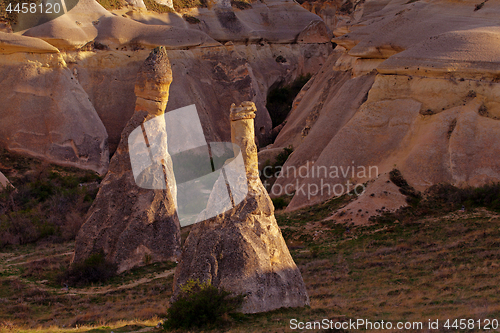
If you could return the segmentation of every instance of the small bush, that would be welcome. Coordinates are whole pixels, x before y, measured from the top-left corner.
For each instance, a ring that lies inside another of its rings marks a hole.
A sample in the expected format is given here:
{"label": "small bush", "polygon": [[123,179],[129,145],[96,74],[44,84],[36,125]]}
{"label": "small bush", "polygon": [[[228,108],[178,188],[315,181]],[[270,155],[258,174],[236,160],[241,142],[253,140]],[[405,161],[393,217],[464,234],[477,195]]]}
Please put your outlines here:
{"label": "small bush", "polygon": [[117,272],[117,268],[116,264],[111,263],[106,260],[103,252],[93,254],[83,262],[79,263],[74,263],[68,270],[58,277],[58,282],[62,284],[66,283],[69,286],[79,287],[95,283],[101,283],[106,281],[115,276]]}
{"label": "small bush", "polygon": [[486,0],[480,3],[475,5],[474,11],[477,11],[483,8],[483,7],[488,0]]}
{"label": "small bush", "polygon": [[292,145],[289,146],[284,148],[282,152],[281,152],[276,156],[276,160],[274,164],[274,167],[279,167],[283,166],[289,157],[293,152],[293,150],[294,150]]}
{"label": "small bush", "polygon": [[144,0],[144,3],[147,9],[148,10],[160,13],[167,13],[175,11],[171,8],[165,5],[160,4],[153,0]]}
{"label": "small bush", "polygon": [[280,55],[276,57],[275,61],[278,63],[283,63],[287,62],[286,58],[285,58],[281,55]]}
{"label": "small bush", "polygon": [[285,199],[281,197],[277,198],[272,199],[273,204],[276,210],[279,210],[287,207],[288,204],[287,203]]}
{"label": "small bush", "polygon": [[197,280],[195,281],[191,280],[181,287],[181,291],[178,297],[171,305],[167,312],[166,320],[163,325],[165,329],[187,329],[195,327],[200,328],[211,328],[222,325],[227,320],[228,316],[235,312],[242,304],[244,297],[243,295],[231,296],[231,293],[223,289],[219,289],[209,283],[201,283]]}
{"label": "small bush", "polygon": [[419,111],[420,114],[426,116],[434,115],[436,113],[433,110],[429,109],[423,110],[423,109]]}
{"label": "small bush", "polygon": [[403,177],[400,171],[394,168],[389,174],[389,178],[395,185],[399,187],[400,192],[407,197],[406,201],[411,205],[418,204],[421,198],[421,193],[417,191],[407,183],[407,182]]}

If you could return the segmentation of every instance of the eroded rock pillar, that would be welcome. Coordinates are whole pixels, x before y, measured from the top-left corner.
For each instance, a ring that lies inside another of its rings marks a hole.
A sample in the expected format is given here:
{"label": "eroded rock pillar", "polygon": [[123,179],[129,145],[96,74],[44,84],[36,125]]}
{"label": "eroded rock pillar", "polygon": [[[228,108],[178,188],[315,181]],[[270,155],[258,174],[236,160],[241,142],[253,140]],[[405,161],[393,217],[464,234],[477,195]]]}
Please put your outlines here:
{"label": "eroded rock pillar", "polygon": [[138,73],[135,90],[137,97],[135,111],[122,132],[120,143],[110,162],[109,170],[105,177],[95,200],[88,213],[87,218],[76,238],[74,262],[81,262],[94,253],[102,252],[109,261],[117,264],[119,272],[149,263],[176,259],[180,253],[180,226],[175,210],[175,185],[170,157],[167,151],[167,136],[163,114],[168,100],[168,92],[173,77],[165,48],[161,47],[151,52]]}
{"label": "eroded rock pillar", "polygon": [[[238,146],[241,150],[247,176],[249,182],[259,178],[257,148],[255,142],[254,122],[255,114],[257,110],[255,104],[252,102],[244,102],[237,106],[234,104],[231,105],[230,113],[231,125],[231,141]],[[238,153],[236,150],[235,155]]]}
{"label": "eroded rock pillar", "polygon": [[[283,307],[297,307],[309,304],[309,299],[301,274],[289,252],[274,215],[274,208],[271,200],[258,176],[257,150],[254,139],[254,129],[255,105],[251,102],[244,102],[237,106],[231,106],[231,132],[233,142],[241,148],[246,174],[241,179],[242,184],[231,184],[237,186],[244,186],[248,183],[248,193],[242,201],[221,214],[194,225],[185,243],[180,262],[176,270],[174,282],[174,295],[178,295],[182,285],[191,280],[208,281],[214,286],[228,290],[238,294],[242,293],[246,295],[241,311],[248,313],[264,312]],[[225,186],[224,177],[220,177],[214,188]],[[210,197],[209,204],[217,204],[218,197]],[[234,152],[239,154],[239,148]]]}

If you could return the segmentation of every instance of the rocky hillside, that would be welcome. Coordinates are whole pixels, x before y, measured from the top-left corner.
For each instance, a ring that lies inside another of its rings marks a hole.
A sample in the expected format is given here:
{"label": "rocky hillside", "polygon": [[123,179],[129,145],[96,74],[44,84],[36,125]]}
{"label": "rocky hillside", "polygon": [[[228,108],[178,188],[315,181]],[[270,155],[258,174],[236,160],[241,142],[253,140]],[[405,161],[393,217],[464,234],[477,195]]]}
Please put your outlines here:
{"label": "rocky hillside", "polygon": [[[116,149],[124,126],[133,113],[135,103],[134,84],[137,71],[153,47],[166,46],[172,64],[173,78],[167,111],[192,104],[197,104],[207,141],[229,141],[229,121],[226,111],[234,101],[253,100],[259,109],[256,119],[257,137],[261,146],[269,143],[272,123],[265,106],[267,91],[273,84],[292,81],[299,75],[318,72],[332,51],[331,32],[317,15],[310,13],[295,2],[279,0],[253,3],[240,9],[224,2],[216,2],[205,8],[183,9],[183,14],[174,11],[161,13],[130,6],[108,12],[96,0],[81,0],[67,14],[40,25],[15,33],[6,26],[0,32],[0,85],[5,93],[0,98],[0,144],[9,150],[28,154],[56,163],[94,170],[102,174],[108,169],[109,156]],[[29,26],[31,18],[18,15],[19,25]]]}
{"label": "rocky hillside", "polygon": [[[391,191],[387,176],[376,178],[397,167],[412,186],[421,191],[433,184],[445,182],[460,186],[476,186],[500,180],[500,164],[498,158],[500,151],[500,83],[500,35],[499,20],[500,6],[498,2],[432,0],[428,1],[371,1],[367,0],[352,15],[350,24],[333,31],[337,47],[320,70],[303,89],[297,98],[285,125],[271,148],[277,152],[292,144],[295,150],[282,168],[291,167],[291,172],[282,172],[272,189],[272,195],[277,197],[284,194],[284,189],[296,192],[287,209],[292,210],[323,201],[346,190],[346,184],[362,184],[368,182],[368,191],[372,198],[381,198],[380,202],[364,213],[352,208],[341,220],[365,223],[383,207],[397,209],[400,201],[390,197]],[[293,172],[302,166],[303,173]]]}
{"label": "rocky hillside", "polygon": [[[123,128],[132,115],[135,98],[133,87],[138,68],[154,46],[165,46],[172,64],[173,78],[167,111],[191,104],[197,104],[207,141],[229,141],[229,120],[225,112],[234,101],[254,101],[258,109],[255,121],[256,138],[264,160],[293,145],[294,152],[284,165],[293,171],[281,173],[271,192],[274,197],[296,193],[287,209],[292,210],[314,204],[349,191],[349,186],[376,181],[369,193],[381,200],[357,222],[364,223],[381,208],[396,209],[401,205],[387,186],[387,173],[396,167],[415,189],[421,191],[438,182],[476,186],[500,179],[500,170],[497,162],[500,108],[498,101],[498,63],[500,59],[498,17],[500,6],[494,1],[467,0],[459,2],[448,0],[412,1],[382,0],[291,1],[283,0],[244,2],[235,1],[154,3],[150,1],[102,2],[109,10],[94,0],[81,0],[67,14],[40,25],[14,33],[5,24],[0,33],[0,85],[6,93],[0,97],[0,144],[11,151],[22,152],[56,163],[94,170],[102,174],[107,171],[109,158],[117,147]],[[275,130],[266,107],[266,97],[271,87],[292,82],[302,74],[315,74],[298,96],[286,121]],[[29,17],[18,15],[19,26],[29,27]],[[270,145],[278,129],[282,129],[274,143]],[[306,175],[296,172],[301,167],[308,171]],[[332,49],[331,36],[337,48]]]}

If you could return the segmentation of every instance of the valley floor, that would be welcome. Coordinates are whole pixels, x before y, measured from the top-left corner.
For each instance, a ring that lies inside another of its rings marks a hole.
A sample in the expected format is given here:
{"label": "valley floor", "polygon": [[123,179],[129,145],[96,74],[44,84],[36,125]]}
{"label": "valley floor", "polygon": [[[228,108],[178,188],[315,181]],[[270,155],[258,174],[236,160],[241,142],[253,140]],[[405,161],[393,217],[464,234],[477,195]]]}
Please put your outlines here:
{"label": "valley floor", "polygon": [[[328,221],[322,221],[325,211],[330,211],[337,205],[334,201],[293,213],[276,212],[276,216],[294,258],[301,271],[311,299],[311,307],[304,309],[282,309],[267,313],[243,316],[237,321],[233,319],[223,331],[230,332],[289,332],[292,318],[302,322],[328,320],[343,321],[362,319],[373,321],[420,322],[439,319],[441,332],[446,319],[500,319],[500,215],[481,209],[468,212],[455,212],[444,216],[420,219],[409,223],[388,223],[356,228],[332,224]],[[54,282],[55,277],[68,265],[74,244],[74,243],[31,245],[4,249],[0,255],[0,331],[11,332],[137,332],[160,331],[155,327],[166,313],[172,292],[174,264],[170,263],[150,265],[116,277],[105,284],[84,288],[66,288]]]}

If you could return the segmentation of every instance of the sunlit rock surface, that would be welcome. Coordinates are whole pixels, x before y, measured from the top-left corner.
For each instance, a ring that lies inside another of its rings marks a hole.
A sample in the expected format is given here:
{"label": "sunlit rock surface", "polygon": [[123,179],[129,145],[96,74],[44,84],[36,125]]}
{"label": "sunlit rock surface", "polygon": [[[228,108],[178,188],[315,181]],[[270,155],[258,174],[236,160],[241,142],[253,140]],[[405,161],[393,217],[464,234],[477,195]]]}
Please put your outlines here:
{"label": "sunlit rock surface", "polygon": [[[283,148],[293,143],[294,151],[283,168],[304,166],[310,172],[281,174],[272,190],[272,196],[281,196],[286,185],[296,193],[287,209],[292,210],[318,203],[339,194],[345,194],[347,182],[361,184],[395,168],[399,169],[412,186],[423,191],[432,184],[447,182],[460,186],[477,186],[500,180],[500,164],[497,157],[500,147],[499,119],[500,31],[497,24],[500,7],[497,2],[488,2],[478,7],[474,1],[455,2],[436,0],[409,2],[389,1],[383,2],[367,1],[353,13],[351,25],[333,32],[337,37],[332,40],[339,45],[322,69],[304,88],[297,98],[285,125],[271,148]],[[319,177],[311,171],[351,166],[355,168],[355,173],[335,174]],[[377,166],[377,172],[358,173],[361,167]],[[337,194],[332,191],[337,185]]]}
{"label": "sunlit rock surface", "polygon": [[107,170],[109,161],[108,140],[107,132],[87,94],[76,78],[74,74],[66,65],[64,58],[59,54],[32,54],[16,53],[0,57],[0,87],[3,91],[0,95],[0,143],[10,151],[26,154],[57,164],[93,170],[103,175]]}
{"label": "sunlit rock surface", "polygon": [[[103,252],[107,260],[116,264],[119,272],[149,263],[176,259],[180,253],[180,226],[175,210],[175,194],[174,185],[164,189],[148,189],[137,186],[132,169],[130,154],[142,154],[142,150],[129,152],[129,136],[131,132],[149,120],[162,115],[168,99],[168,90],[173,78],[165,48],[156,48],[150,55],[142,66],[138,74],[136,86],[137,101],[135,111],[122,133],[122,137],[116,152],[111,160],[109,170],[101,184],[100,190],[88,213],[86,221],[77,235],[73,262],[81,262],[94,253]],[[160,160],[156,159],[151,168],[157,167],[161,172],[143,173],[142,183],[158,184],[165,181],[170,185],[175,184],[167,154]],[[167,151],[167,140],[165,132],[161,127],[153,129],[153,134],[148,140],[159,140],[155,145]],[[146,163],[150,155],[133,157],[139,158]]]}
{"label": "sunlit rock surface", "polygon": [[[240,145],[247,174],[240,181],[242,186],[248,186],[248,195],[242,202],[222,214],[194,225],[184,245],[181,260],[176,270],[174,284],[174,293],[177,294],[183,284],[190,280],[209,281],[216,287],[222,287],[236,294],[242,293],[246,295],[242,308],[243,313],[251,313],[264,312],[283,307],[294,307],[308,305],[309,299],[301,275],[290,254],[274,217],[274,207],[258,176],[257,161],[257,149],[254,142],[253,120],[255,107],[253,103],[245,102],[238,106],[233,105],[231,115],[232,142]],[[212,196],[210,204],[216,204],[217,198]]]}
{"label": "sunlit rock surface", "polygon": [[0,190],[2,190],[8,187],[8,186],[12,186],[8,179],[6,178],[4,174],[0,172]]}

